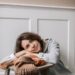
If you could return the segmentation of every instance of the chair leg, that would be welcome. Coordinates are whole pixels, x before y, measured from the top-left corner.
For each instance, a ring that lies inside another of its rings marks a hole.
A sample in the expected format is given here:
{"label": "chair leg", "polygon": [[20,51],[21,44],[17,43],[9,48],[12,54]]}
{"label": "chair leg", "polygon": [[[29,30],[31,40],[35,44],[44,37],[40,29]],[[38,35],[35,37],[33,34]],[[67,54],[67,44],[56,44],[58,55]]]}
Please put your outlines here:
{"label": "chair leg", "polygon": [[10,68],[7,68],[5,71],[5,75],[10,75]]}

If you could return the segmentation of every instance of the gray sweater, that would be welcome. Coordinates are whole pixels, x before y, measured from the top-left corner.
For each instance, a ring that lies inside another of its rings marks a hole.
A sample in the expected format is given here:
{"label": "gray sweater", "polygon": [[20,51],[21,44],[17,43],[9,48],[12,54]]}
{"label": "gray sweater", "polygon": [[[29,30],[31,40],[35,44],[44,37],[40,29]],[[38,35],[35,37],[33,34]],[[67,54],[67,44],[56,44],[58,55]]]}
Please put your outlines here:
{"label": "gray sweater", "polygon": [[60,49],[59,44],[55,41],[51,39],[49,39],[45,41],[46,44],[44,49],[42,53],[41,51],[38,55],[37,53],[38,57],[39,57],[43,59],[47,62],[52,64],[56,64],[58,62],[60,53]]}

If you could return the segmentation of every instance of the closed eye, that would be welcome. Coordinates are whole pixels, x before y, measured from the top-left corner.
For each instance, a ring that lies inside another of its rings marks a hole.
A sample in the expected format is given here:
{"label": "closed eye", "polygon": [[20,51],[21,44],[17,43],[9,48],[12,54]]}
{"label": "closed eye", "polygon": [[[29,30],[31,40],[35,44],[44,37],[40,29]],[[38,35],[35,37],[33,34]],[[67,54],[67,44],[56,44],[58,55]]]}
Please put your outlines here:
{"label": "closed eye", "polygon": [[29,48],[30,45],[28,43],[26,46],[26,49]]}

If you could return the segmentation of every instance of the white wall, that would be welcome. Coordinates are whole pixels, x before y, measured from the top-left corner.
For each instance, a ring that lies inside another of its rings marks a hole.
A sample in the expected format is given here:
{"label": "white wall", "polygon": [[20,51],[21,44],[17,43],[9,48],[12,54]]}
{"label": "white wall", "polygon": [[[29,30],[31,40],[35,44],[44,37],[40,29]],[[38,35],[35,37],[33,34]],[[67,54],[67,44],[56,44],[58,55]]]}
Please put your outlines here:
{"label": "white wall", "polygon": [[29,31],[34,32],[39,34],[44,38],[50,37],[54,39],[58,42],[59,42],[61,50],[61,58],[64,63],[70,70],[74,72],[75,70],[75,66],[74,68],[75,64],[75,33],[74,35],[75,29],[75,9],[63,8],[59,9],[61,8],[42,7],[32,6],[18,6],[4,5],[0,5],[0,59],[12,53],[14,49],[15,43],[15,41],[18,35],[23,32]]}

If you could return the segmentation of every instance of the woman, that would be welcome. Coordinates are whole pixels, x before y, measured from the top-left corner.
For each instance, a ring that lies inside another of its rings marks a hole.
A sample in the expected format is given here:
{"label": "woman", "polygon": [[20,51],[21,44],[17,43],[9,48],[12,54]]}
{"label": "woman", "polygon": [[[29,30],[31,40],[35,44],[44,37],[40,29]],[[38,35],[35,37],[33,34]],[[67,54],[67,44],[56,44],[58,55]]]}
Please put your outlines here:
{"label": "woman", "polygon": [[[16,42],[16,44],[15,53],[11,55],[10,55],[9,59],[10,57],[9,61],[10,61],[9,63],[11,66],[12,64],[11,65],[10,62],[14,61],[12,62],[15,62],[15,58],[16,59],[24,55],[25,56],[31,58],[33,58],[31,59],[37,62],[40,60],[43,60],[47,62],[45,63],[49,63],[54,64],[54,66],[48,69],[47,68],[47,73],[53,75],[68,75],[72,73],[67,69],[65,67],[61,61],[60,60],[60,51],[59,44],[53,40],[52,39],[42,40],[40,36],[34,33],[28,32],[24,33],[22,33],[18,38]],[[16,62],[16,63],[19,62],[20,59],[19,58]],[[5,67],[0,66],[3,68]],[[6,67],[9,65],[5,66]],[[42,71],[41,73],[43,74]]]}

